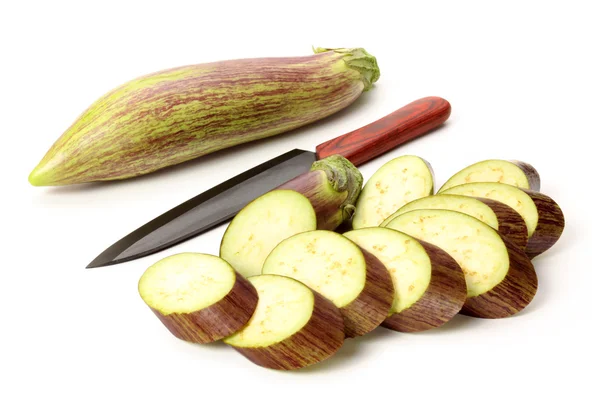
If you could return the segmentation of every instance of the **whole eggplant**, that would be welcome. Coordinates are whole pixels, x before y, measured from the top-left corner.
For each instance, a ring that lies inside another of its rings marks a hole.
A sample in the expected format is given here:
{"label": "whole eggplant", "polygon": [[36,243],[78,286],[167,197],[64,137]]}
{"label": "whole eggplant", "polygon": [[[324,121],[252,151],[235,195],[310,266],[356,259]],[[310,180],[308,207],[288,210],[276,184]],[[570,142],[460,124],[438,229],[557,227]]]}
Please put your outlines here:
{"label": "whole eggplant", "polygon": [[186,66],[161,71],[132,80],[111,91],[92,104],[53,145],[29,177],[30,184],[37,186],[67,185],[86,182],[116,180],[142,175],[229,147],[286,132],[326,117],[350,105],[380,77],[376,59],[362,48],[344,49],[330,49],[316,48],[313,55],[302,57],[262,58],[231,60]]}

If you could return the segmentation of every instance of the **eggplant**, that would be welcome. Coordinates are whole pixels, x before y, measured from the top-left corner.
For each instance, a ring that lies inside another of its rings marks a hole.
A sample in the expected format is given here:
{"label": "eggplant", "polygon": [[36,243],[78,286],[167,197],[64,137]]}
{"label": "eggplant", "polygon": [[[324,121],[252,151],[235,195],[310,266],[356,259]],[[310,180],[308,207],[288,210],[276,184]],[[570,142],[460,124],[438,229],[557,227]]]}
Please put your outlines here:
{"label": "eggplant", "polygon": [[266,368],[282,370],[292,370],[306,367],[322,361],[332,356],[342,345],[344,341],[343,321],[339,309],[329,300],[300,282],[288,277],[273,275],[260,275],[247,278],[258,291],[259,300],[255,313],[244,328],[223,340],[252,362]]}
{"label": "eggplant", "polygon": [[115,180],[139,176],[233,146],[283,133],[316,121],[337,112],[353,103],[364,91],[368,91],[380,76],[376,59],[362,48],[342,49],[329,49],[317,48],[314,55],[301,57],[260,58],[232,60],[178,67],[150,74],[130,81],[109,92],[91,105],[58,139],[29,176],[30,184],[37,186],[66,185],[87,182]]}
{"label": "eggplant", "polygon": [[433,169],[427,161],[417,156],[407,155],[390,160],[380,167],[367,182],[358,199],[355,214],[352,221],[353,230],[369,227],[377,227],[389,216],[407,203],[433,194],[434,180]]}
{"label": "eggplant", "polygon": [[540,176],[537,170],[530,164],[526,162],[518,160],[496,160],[492,159],[482,161],[472,164],[453,175],[447,182],[443,184],[439,191],[440,192],[462,184],[480,182],[492,182],[508,184],[518,187],[535,191],[539,191],[541,184]]}
{"label": "eggplant", "polygon": [[225,261],[216,256],[198,253],[180,253],[161,259],[146,270],[138,281],[138,291],[143,300],[171,333],[182,340],[202,344],[217,341],[238,331],[250,320],[258,302],[258,294],[254,287]]}

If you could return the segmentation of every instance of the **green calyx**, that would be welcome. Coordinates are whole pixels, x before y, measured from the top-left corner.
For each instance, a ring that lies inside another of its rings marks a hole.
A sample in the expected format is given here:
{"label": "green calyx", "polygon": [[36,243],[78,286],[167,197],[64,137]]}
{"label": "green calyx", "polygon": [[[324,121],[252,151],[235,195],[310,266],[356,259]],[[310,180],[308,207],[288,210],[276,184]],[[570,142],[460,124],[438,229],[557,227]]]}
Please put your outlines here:
{"label": "green calyx", "polygon": [[329,183],[336,192],[347,192],[347,196],[341,206],[345,220],[351,218],[355,209],[355,204],[362,189],[363,181],[362,173],[347,159],[339,155],[333,155],[315,162],[312,165],[310,171],[321,170],[325,172]]}
{"label": "green calyx", "polygon": [[361,77],[364,84],[364,92],[368,91],[372,88],[374,83],[380,78],[380,70],[378,66],[376,58],[370,54],[363,48],[329,48],[313,47],[314,53],[334,52],[341,55],[345,63],[348,67],[357,71],[361,74]]}

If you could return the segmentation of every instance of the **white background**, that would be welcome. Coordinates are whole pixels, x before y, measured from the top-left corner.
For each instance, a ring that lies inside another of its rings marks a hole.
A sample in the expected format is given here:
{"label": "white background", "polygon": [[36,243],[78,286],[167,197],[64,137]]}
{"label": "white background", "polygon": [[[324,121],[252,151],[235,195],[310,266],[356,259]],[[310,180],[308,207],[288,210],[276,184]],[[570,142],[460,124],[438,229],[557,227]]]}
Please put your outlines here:
{"label": "white background", "polygon": [[[264,2],[125,3],[3,2],[0,8],[0,115],[2,191],[2,257],[0,283],[0,366],[1,372],[0,401],[125,402],[258,401],[438,401],[541,401],[548,398],[584,402],[597,400],[598,310],[597,155],[600,77],[598,13],[591,2],[464,2],[460,1]],[[427,95],[439,95],[452,102],[452,116],[444,128],[400,148],[360,169],[367,179],[385,160],[405,154],[417,154],[433,163],[438,187],[454,172],[476,161],[489,158],[523,159],[537,167],[542,177],[542,190],[562,205],[568,225],[554,249],[535,259],[540,291],[524,313],[502,321],[457,317],[443,328],[419,334],[402,334],[380,329],[360,339],[348,341],[334,358],[306,370],[287,373],[261,369],[221,343],[205,346],[190,345],[171,336],[139,298],[136,283],[146,267],[162,257],[181,251],[217,252],[224,226],[162,253],[118,266],[85,270],[86,264],[111,243],[162,212],[244,170],[297,146],[311,150],[319,143],[374,121],[411,101]],[[33,188],[26,177],[54,141],[90,103],[112,88],[139,75],[179,65],[246,57],[307,55],[313,47],[363,47],[378,58],[382,76],[376,87],[343,112],[290,134],[234,149],[130,181],[59,188]]]}

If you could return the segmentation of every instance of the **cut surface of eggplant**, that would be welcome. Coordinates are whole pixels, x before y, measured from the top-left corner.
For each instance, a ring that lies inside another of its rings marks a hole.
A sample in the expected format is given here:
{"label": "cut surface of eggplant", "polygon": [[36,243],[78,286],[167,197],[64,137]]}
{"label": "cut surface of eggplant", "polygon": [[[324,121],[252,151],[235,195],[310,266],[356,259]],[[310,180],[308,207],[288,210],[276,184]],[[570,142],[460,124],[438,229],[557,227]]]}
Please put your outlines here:
{"label": "cut surface of eggplant", "polygon": [[525,221],[528,232],[528,240],[525,250],[528,256],[532,258],[550,249],[560,238],[565,226],[565,217],[559,205],[550,197],[542,193],[530,190],[517,188],[509,185],[496,183],[474,183],[457,186],[446,190],[442,194],[455,194],[492,199],[508,205],[520,214]]}
{"label": "cut surface of eggplant", "polygon": [[345,324],[345,332],[348,337],[359,336],[371,331],[384,321],[392,305],[394,294],[393,282],[389,273],[383,264],[376,258],[342,235],[329,231],[318,230],[297,234],[283,241],[273,249],[267,258],[262,269],[262,274],[277,274],[297,279],[333,302],[341,311]]}
{"label": "cut surface of eggplant", "polygon": [[445,194],[437,194],[437,195],[425,197],[414,201],[401,208],[385,220],[380,226],[384,227],[396,217],[406,212],[421,209],[438,209],[458,211],[466,214],[478,219],[493,228],[523,249],[527,246],[528,232],[526,224],[521,215],[509,206],[496,200],[457,195]]}
{"label": "cut surface of eggplant", "polygon": [[224,339],[225,343],[231,346],[255,364],[272,369],[289,370],[305,367],[327,359],[342,346],[345,336],[342,316],[338,308],[330,301],[297,280],[288,277],[275,275],[260,275],[247,278],[258,291],[259,301],[253,316],[245,327],[236,333]]}
{"label": "cut surface of eggplant", "polygon": [[530,189],[536,191],[540,191],[540,178],[538,173],[533,166],[523,161],[491,159],[490,160],[480,161],[465,168],[455,174],[440,188],[439,193],[449,188],[467,183],[482,182],[489,182],[502,183],[526,189]]}
{"label": "cut surface of eggplant", "polygon": [[190,342],[206,343],[218,340],[235,332],[245,325],[252,315],[258,299],[256,291],[252,285],[238,273],[225,261],[215,256],[197,253],[180,253],[160,260],[148,268],[141,277],[138,284],[138,291],[143,300],[167,328],[177,337]]}
{"label": "cut surface of eggplant", "polygon": [[509,256],[503,241],[496,231],[482,222],[465,214],[447,210],[413,210],[397,217],[388,224],[387,228],[395,229],[438,246],[447,252],[458,262],[465,274],[469,297],[477,296],[488,291],[501,282],[505,277],[509,267]]}
{"label": "cut surface of eggplant", "polygon": [[433,174],[429,165],[426,161],[419,157],[407,155],[393,159],[382,166],[375,173],[367,182],[359,196],[356,206],[356,210],[352,222],[353,229],[379,226],[383,220],[404,205],[416,199],[433,194]]}
{"label": "cut surface of eggplant", "polygon": [[173,313],[188,313],[198,311],[211,305],[225,297],[233,287],[236,280],[235,270],[226,262],[214,256],[194,253],[183,253],[167,257],[159,261],[148,268],[139,281],[139,291],[143,300],[151,307],[166,315]]}
{"label": "cut surface of eggplant", "polygon": [[463,213],[447,210],[414,210],[398,216],[388,224],[387,228],[395,229],[438,246],[449,254],[462,267],[467,285],[467,299],[461,312],[474,316],[485,318],[498,318],[510,316],[524,309],[532,300],[537,290],[537,277],[533,266],[524,251],[511,242],[502,237],[497,231],[477,219]]}
{"label": "cut surface of eggplant", "polygon": [[263,274],[277,274],[292,277],[302,282],[331,300],[336,306],[341,307],[356,299],[364,287],[366,280],[366,262],[362,252],[357,246],[340,235],[332,232],[322,231],[309,231],[291,237],[281,242],[271,253],[266,260],[262,270]]}
{"label": "cut surface of eggplant", "polygon": [[317,220],[315,212],[308,198],[294,190],[274,190],[263,195],[253,201],[243,208],[234,218],[229,225],[223,237],[220,248],[220,256],[229,263],[240,273],[246,277],[260,274],[264,261],[273,248],[281,241],[295,234],[316,229],[317,225]]}
{"label": "cut surface of eggplant", "polygon": [[376,256],[386,267],[391,275],[395,290],[394,301],[390,311],[392,313],[400,312],[408,308],[421,298],[429,285],[431,277],[431,261],[425,250],[417,240],[400,232],[385,228],[373,227],[350,231],[343,235],[364,249]]}
{"label": "cut surface of eggplant", "polygon": [[295,334],[307,324],[314,309],[314,297],[312,291],[302,283],[282,276],[260,276],[248,277],[249,282],[256,288],[259,296],[259,301],[254,314],[246,326],[240,331],[224,340],[228,344],[238,347],[264,347],[281,341]]}

